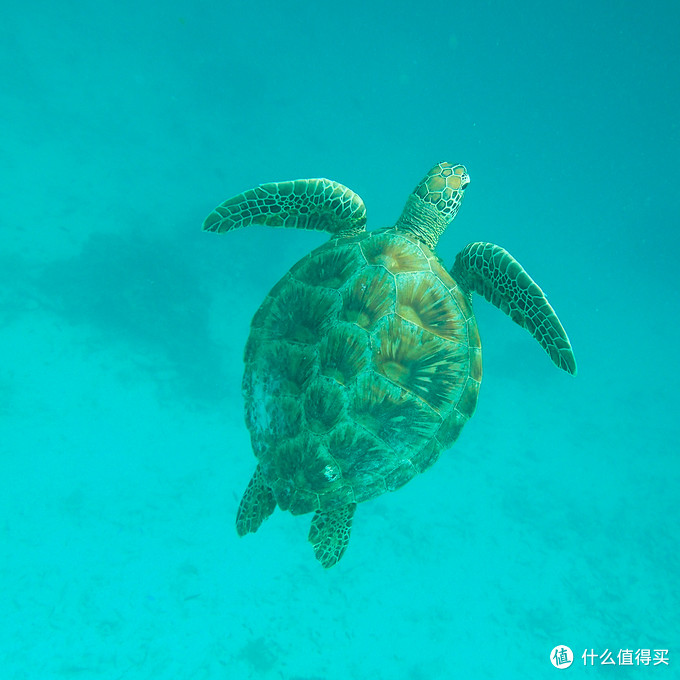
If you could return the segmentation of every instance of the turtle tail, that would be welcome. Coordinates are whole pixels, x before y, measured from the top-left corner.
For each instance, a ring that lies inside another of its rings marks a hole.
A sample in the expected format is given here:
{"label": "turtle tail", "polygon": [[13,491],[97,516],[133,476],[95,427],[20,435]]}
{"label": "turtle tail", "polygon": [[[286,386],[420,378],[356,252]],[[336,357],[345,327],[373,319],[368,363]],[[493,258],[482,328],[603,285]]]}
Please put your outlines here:
{"label": "turtle tail", "polygon": [[541,289],[514,258],[504,249],[494,244],[479,242],[468,244],[457,256],[450,274],[467,293],[476,292],[505,313],[516,323],[527,330],[539,343],[557,366],[571,374],[576,375],[576,363],[573,351],[567,335],[558,317]]}

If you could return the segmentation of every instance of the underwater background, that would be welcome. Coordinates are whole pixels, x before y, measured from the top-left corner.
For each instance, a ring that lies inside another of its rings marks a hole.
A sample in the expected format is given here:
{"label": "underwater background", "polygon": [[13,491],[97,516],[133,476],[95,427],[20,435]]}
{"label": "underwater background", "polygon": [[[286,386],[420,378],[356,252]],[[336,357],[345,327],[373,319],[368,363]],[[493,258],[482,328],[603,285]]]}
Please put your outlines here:
{"label": "underwater background", "polygon": [[[100,679],[424,680],[569,677],[680,678],[680,531],[678,254],[680,219],[680,5],[676,2],[500,2],[443,3],[347,2],[24,2],[3,8],[0,29],[0,667],[1,679]],[[472,180],[459,214],[437,248],[447,264],[468,241],[492,241],[509,249],[547,293],[571,338],[580,371],[575,378],[557,370],[531,337],[479,297],[474,304],[484,347],[484,378],[477,410],[454,447],[408,486],[359,506],[348,551],[336,568],[322,570],[306,540],[310,518],[276,511],[255,536],[236,537],[235,509],[255,466],[239,393],[249,321],[270,288],[296,261],[328,238],[323,234],[254,226],[221,237],[201,232],[202,221],[217,203],[261,182],[325,176],[351,187],[367,204],[369,229],[394,224],[411,189],[438,160],[466,164]],[[668,663],[619,665],[616,654],[627,649],[667,650]],[[549,659],[558,644],[573,649],[574,665],[559,671]],[[602,664],[607,649],[617,664]]]}

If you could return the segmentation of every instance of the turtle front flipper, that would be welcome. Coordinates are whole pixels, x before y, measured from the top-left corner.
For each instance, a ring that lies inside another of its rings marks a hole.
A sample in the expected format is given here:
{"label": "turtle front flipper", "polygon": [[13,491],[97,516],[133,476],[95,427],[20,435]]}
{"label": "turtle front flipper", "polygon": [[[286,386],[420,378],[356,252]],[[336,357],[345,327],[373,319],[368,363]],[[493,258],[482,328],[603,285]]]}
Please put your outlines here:
{"label": "turtle front flipper", "polygon": [[351,503],[334,510],[325,512],[317,511],[313,517],[308,538],[314,549],[316,558],[325,569],[335,565],[343,555],[347,547],[349,541],[353,516],[356,508],[357,503]]}
{"label": "turtle front flipper", "polygon": [[260,465],[258,465],[247,487],[238,509],[236,522],[236,526],[239,536],[256,532],[264,520],[270,516],[276,507],[276,502],[272,491],[265,482],[263,473]]}
{"label": "turtle front flipper", "polygon": [[519,325],[528,330],[544,349],[556,365],[572,375],[576,374],[576,362],[567,334],[543,292],[522,267],[506,250],[494,244],[477,242],[469,244],[458,254],[451,272],[452,277],[468,292],[476,292],[504,312]]}
{"label": "turtle front flipper", "polygon": [[244,192],[225,201],[212,211],[204,221],[203,230],[222,233],[252,224],[324,231],[336,236],[353,236],[366,230],[366,210],[362,199],[347,187],[331,180],[321,179],[304,179],[264,184]]}

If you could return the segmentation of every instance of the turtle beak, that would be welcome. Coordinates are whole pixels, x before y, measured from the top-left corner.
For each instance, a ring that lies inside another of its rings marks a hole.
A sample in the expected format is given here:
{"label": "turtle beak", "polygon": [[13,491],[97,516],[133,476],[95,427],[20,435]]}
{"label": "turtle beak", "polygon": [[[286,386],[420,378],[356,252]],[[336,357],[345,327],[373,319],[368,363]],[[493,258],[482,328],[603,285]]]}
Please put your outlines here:
{"label": "turtle beak", "polygon": [[461,176],[461,188],[462,190],[466,189],[470,182],[470,178],[469,174],[466,173]]}

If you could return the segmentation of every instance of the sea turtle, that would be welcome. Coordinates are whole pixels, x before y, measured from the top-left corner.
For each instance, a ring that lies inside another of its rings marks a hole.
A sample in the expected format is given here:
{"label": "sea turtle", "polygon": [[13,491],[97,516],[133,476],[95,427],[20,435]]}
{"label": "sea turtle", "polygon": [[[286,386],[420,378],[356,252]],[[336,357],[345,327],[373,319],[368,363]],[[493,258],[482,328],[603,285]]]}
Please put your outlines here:
{"label": "sea turtle", "polygon": [[253,318],[245,352],[244,392],[246,419],[257,464],[237,512],[236,526],[239,536],[256,531],[277,506],[294,514],[314,513],[308,538],[321,565],[333,567],[346,551],[356,504],[400,487],[433,464],[442,451],[451,447],[475,408],[482,375],[481,344],[472,307],[472,292],[479,293],[531,333],[558,367],[574,375],[577,369],[568,336],[540,288],[509,253],[495,244],[478,242],[467,245],[457,256],[449,273],[434,250],[441,235],[457,213],[470,178],[464,166],[441,162],[431,169],[408,198],[402,214],[393,227],[367,232],[364,201],[350,189],[329,179],[308,179],[264,184],[223,202],[205,219],[203,230],[221,233],[256,223],[329,232],[332,239],[303,258],[274,286]]}

